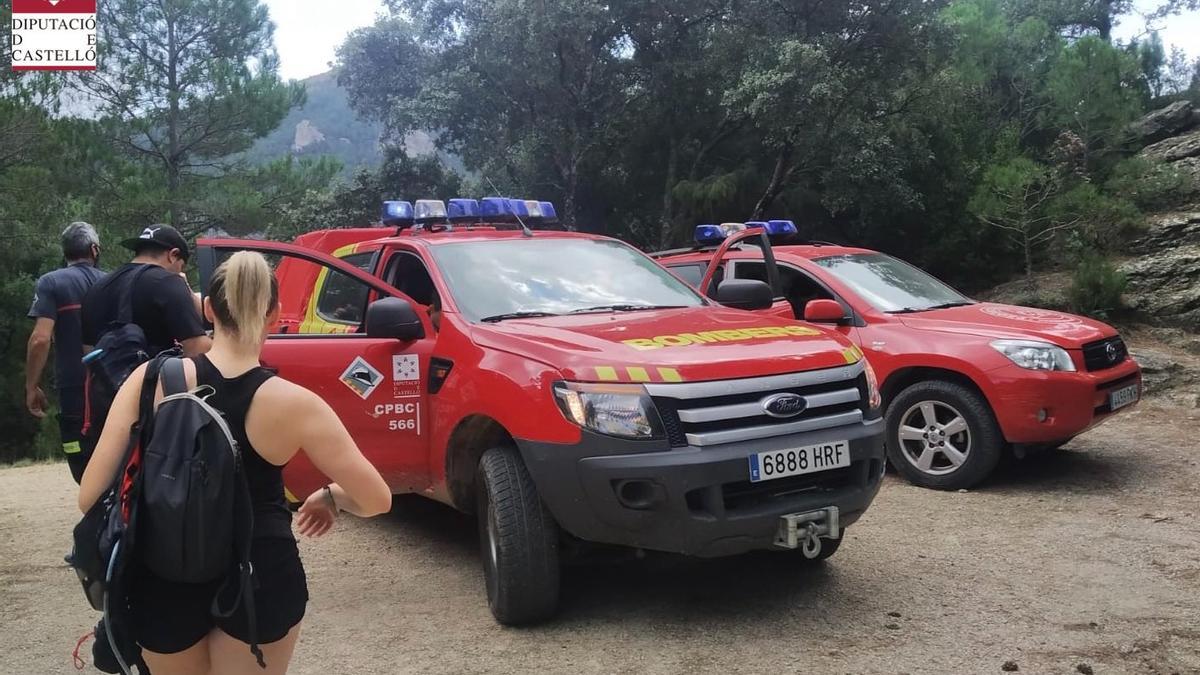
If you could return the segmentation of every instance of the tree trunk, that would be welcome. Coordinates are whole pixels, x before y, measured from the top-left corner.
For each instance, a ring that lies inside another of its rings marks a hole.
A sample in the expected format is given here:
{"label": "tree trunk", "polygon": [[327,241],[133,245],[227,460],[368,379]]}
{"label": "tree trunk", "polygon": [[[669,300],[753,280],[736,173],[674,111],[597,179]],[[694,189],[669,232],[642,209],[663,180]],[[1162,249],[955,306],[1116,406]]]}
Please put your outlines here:
{"label": "tree trunk", "polygon": [[788,142],[780,149],[772,176],[763,194],[757,203],[751,215],[750,220],[761,220],[763,215],[782,191],[787,179],[791,172],[791,161],[794,151],[794,143]]}
{"label": "tree trunk", "polygon": [[180,95],[178,79],[178,58],[175,16],[168,11],[164,13],[167,25],[168,53],[168,115],[167,119],[168,149],[164,162],[168,184],[168,220],[172,225],[178,222],[178,198],[180,178],[179,159],[177,155],[179,147],[179,103]]}
{"label": "tree trunk", "polygon": [[1026,285],[1029,291],[1035,291],[1035,286],[1033,272],[1032,241],[1027,231],[1023,237],[1024,261]]}
{"label": "tree trunk", "polygon": [[662,211],[660,223],[659,242],[659,248],[666,249],[671,243],[673,232],[673,190],[677,181],[677,170],[679,158],[678,141],[672,136],[669,140],[669,147],[663,196]]}

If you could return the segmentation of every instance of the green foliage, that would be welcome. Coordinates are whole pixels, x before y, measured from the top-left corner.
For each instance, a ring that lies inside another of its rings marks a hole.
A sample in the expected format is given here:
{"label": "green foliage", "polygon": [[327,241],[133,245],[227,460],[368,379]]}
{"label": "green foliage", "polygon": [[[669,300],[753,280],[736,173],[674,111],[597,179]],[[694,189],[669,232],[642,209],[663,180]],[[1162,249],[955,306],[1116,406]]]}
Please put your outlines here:
{"label": "green foliage", "polygon": [[1047,102],[1046,121],[1058,129],[1071,131],[1082,139],[1088,169],[1096,165],[1093,156],[1099,150],[1111,148],[1118,142],[1123,131],[1141,110],[1136,87],[1139,76],[1137,60],[1098,37],[1085,37],[1065,47],[1046,76],[1045,93]]}
{"label": "green foliage", "polygon": [[1130,202],[1139,208],[1145,210],[1159,209],[1174,206],[1179,203],[1186,180],[1179,170],[1167,164],[1140,157],[1132,157],[1115,165],[1111,174],[1105,185],[1105,190],[1110,194]]}
{"label": "green foliage", "polygon": [[274,129],[291,108],[303,101],[303,86],[281,82],[277,75],[277,61],[272,40],[273,26],[260,0],[166,0],[148,5],[140,0],[114,0],[100,4],[99,25],[100,69],[79,75],[77,85],[100,105],[106,139],[132,162],[150,164],[157,170],[144,178],[158,180],[151,193],[158,198],[157,210],[183,231],[195,233],[212,224],[214,216],[201,208],[212,179],[240,169],[224,159],[249,148],[254,141]]}
{"label": "green foliage", "polygon": [[1068,294],[1070,309],[1075,312],[1101,318],[1105,318],[1122,307],[1121,296],[1127,286],[1127,278],[1106,259],[1095,253],[1088,253],[1080,261],[1073,275]]}

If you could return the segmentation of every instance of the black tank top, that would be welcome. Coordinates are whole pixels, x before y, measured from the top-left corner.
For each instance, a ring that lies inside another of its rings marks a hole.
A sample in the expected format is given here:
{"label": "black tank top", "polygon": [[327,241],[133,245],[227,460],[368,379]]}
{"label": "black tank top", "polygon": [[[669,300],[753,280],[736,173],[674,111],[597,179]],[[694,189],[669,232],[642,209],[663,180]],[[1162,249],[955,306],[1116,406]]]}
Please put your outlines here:
{"label": "black tank top", "polygon": [[258,389],[275,374],[271,371],[260,366],[234,378],[225,378],[206,356],[194,358],[198,385],[208,385],[216,391],[208,400],[209,404],[223,413],[242,454],[244,468],[254,512],[254,535],[255,539],[270,538],[294,538],[291,527],[291,512],[285,499],[282,467],[274,465],[264,459],[251,445],[246,430],[247,413]]}

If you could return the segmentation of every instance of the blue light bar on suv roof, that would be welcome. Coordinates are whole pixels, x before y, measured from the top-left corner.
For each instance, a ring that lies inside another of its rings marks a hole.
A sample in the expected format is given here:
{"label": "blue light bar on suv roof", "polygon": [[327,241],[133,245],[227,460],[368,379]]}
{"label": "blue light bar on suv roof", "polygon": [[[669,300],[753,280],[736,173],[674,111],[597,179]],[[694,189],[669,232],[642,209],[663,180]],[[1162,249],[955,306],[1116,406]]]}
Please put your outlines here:
{"label": "blue light bar on suv roof", "polygon": [[539,202],[544,223],[558,223],[558,217],[554,206],[551,202],[545,201]]}
{"label": "blue light bar on suv roof", "polygon": [[771,220],[766,223],[765,228],[769,236],[780,237],[794,235],[798,234],[798,229],[792,220]]}
{"label": "blue light bar on suv roof", "polygon": [[694,238],[697,244],[703,246],[717,245],[733,234],[752,228],[762,228],[771,239],[784,238],[797,234],[797,228],[791,220],[773,220],[771,221],[750,221],[743,223],[702,224],[696,227]]}

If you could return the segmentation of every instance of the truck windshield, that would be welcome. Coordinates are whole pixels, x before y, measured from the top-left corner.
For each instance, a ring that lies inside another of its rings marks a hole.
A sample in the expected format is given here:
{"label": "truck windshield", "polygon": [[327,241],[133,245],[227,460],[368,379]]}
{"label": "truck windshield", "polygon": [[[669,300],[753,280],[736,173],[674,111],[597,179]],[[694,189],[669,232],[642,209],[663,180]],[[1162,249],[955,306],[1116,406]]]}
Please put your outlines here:
{"label": "truck windshield", "polygon": [[921,270],[895,258],[880,253],[839,255],[815,259],[816,264],[827,269],[835,276],[850,287],[875,308],[881,311],[894,313],[917,312],[949,307],[973,304],[973,302],[950,287]]}
{"label": "truck windshield", "polygon": [[630,311],[660,307],[691,307],[704,305],[703,299],[680,280],[629,246],[614,241],[586,239],[534,239],[453,243],[433,247],[433,254],[460,311],[471,321],[553,315],[590,311]]}

